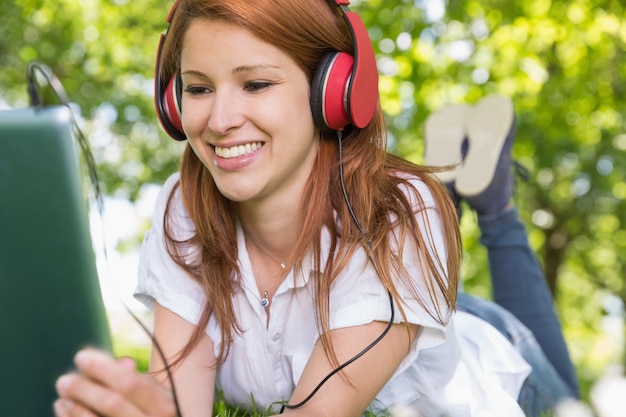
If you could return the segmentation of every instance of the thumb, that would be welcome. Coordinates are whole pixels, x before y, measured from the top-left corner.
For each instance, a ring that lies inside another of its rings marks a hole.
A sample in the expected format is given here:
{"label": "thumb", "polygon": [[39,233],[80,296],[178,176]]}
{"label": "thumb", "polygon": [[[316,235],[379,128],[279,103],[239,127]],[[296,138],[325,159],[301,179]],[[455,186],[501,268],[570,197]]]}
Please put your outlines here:
{"label": "thumb", "polygon": [[136,364],[135,360],[131,357],[125,356],[118,358],[118,363],[124,367],[128,369],[135,370],[136,368]]}

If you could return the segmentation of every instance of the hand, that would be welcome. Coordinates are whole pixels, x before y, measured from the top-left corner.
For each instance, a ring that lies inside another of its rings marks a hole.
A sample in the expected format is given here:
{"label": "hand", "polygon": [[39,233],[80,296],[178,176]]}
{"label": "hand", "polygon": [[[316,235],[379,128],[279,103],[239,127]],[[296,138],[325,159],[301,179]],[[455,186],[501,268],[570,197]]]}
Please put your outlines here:
{"label": "hand", "polygon": [[138,373],[133,360],[129,358],[115,359],[108,354],[94,349],[85,349],[77,353],[74,359],[78,372],[63,375],[56,381],[56,388],[60,398],[54,404],[54,410],[57,417],[166,417],[173,417],[178,416],[170,389],[158,382],[150,375]]}

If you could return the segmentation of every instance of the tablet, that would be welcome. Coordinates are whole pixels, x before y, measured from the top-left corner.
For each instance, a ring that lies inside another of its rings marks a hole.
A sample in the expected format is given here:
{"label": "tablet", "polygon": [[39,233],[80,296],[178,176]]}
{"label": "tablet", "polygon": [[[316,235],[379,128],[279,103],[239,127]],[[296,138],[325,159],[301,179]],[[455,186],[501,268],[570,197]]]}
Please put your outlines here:
{"label": "tablet", "polygon": [[0,416],[37,417],[53,416],[52,404],[56,397],[54,384],[59,375],[73,368],[73,357],[77,350],[88,345],[111,350],[111,339],[97,273],[95,255],[90,234],[88,208],[77,143],[74,137],[71,112],[65,105],[37,109],[33,108],[0,111],[0,360]]}

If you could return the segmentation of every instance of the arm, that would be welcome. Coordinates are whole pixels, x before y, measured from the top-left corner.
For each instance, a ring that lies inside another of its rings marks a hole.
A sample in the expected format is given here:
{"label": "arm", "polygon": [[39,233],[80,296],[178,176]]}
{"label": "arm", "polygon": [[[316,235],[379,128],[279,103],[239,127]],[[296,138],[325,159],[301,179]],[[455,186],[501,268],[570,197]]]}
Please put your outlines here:
{"label": "arm", "polygon": [[[78,372],[62,376],[57,382],[57,389],[60,399],[55,402],[55,412],[58,417],[72,416],[133,417],[176,417],[176,411],[170,387],[164,372],[156,376],[139,374],[136,370],[133,362],[127,358],[115,359],[106,353],[92,349],[85,349],[77,354],[75,360]],[[211,417],[212,411],[215,376],[213,345],[208,336],[204,335],[200,342],[183,362],[173,370],[174,380],[182,411],[185,417]],[[156,305],[154,333],[168,359],[173,357],[184,345],[193,331],[194,326],[163,307]],[[161,370],[163,363],[155,354],[152,360],[151,369]]]}
{"label": "arm", "polygon": [[[308,402],[298,409],[285,409],[284,416],[343,416],[360,416],[391,377],[408,351],[410,342],[416,337],[419,326],[409,324],[409,333],[403,324],[394,324],[388,333],[382,340],[363,356],[342,370],[346,375],[337,374],[330,378]],[[367,325],[331,330],[330,335],[340,363],[350,359],[380,335],[388,324],[383,322],[373,322]],[[328,359],[321,345],[318,341],[288,404],[296,404],[306,398],[322,379],[334,369]]]}
{"label": "arm", "polygon": [[[172,370],[176,392],[181,408],[184,417],[211,417],[213,408],[216,368],[216,363],[212,341],[205,332],[199,342],[185,359]],[[195,329],[195,326],[169,310],[155,303],[154,321],[155,323],[154,334],[166,357],[170,361],[186,344]],[[150,368],[151,372],[158,372],[157,378],[169,386],[162,359],[153,347]]]}

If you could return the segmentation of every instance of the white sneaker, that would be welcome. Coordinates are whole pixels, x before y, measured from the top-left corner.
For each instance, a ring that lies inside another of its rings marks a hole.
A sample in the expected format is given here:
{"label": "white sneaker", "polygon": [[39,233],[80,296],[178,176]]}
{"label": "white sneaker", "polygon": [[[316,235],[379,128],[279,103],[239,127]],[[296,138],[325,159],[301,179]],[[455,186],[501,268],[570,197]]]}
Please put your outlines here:
{"label": "white sneaker", "polygon": [[456,178],[458,170],[463,159],[462,154],[462,144],[466,137],[466,116],[470,108],[467,104],[451,104],[443,107],[430,115],[426,121],[425,126],[425,145],[424,164],[429,166],[440,167],[449,167],[451,169],[434,174],[444,183],[450,183]]}
{"label": "white sneaker", "polygon": [[[485,98],[467,111],[465,127],[468,141],[468,151],[462,165],[458,166],[455,185],[458,193],[465,197],[475,196],[481,193],[492,183],[505,143],[512,142],[512,131],[515,117],[513,103],[509,98],[495,94]],[[501,167],[510,172],[510,162],[507,167]],[[448,148],[448,152],[456,155],[455,151]]]}

